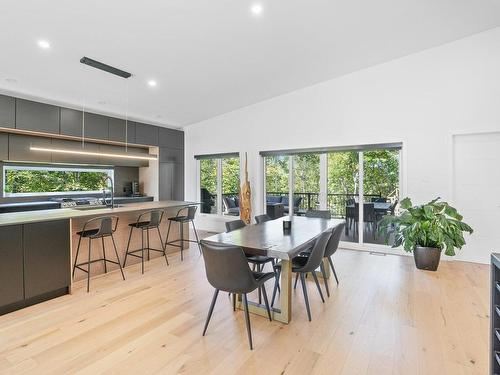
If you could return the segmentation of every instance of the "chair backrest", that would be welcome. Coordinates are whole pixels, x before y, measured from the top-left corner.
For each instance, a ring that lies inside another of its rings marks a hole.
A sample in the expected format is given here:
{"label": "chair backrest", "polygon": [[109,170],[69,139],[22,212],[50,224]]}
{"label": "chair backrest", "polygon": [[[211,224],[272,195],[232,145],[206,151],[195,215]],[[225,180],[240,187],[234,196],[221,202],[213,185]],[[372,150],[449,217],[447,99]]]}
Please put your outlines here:
{"label": "chair backrest", "polygon": [[316,270],[320,265],[323,259],[325,252],[327,244],[331,236],[332,232],[330,229],[321,233],[316,240],[307,262],[302,268],[297,270],[299,272],[312,272]]}
{"label": "chair backrest", "polygon": [[345,228],[345,223],[340,223],[332,229],[332,233],[326,247],[324,257],[328,257],[332,255],[337,251],[340,240],[343,232]]}
{"label": "chair backrest", "polygon": [[270,216],[266,214],[261,214],[263,215],[259,215],[255,216],[255,220],[257,224],[258,224],[272,220]]}
{"label": "chair backrest", "polygon": [[98,228],[98,232],[92,236],[96,237],[105,236],[109,236],[113,234],[116,229],[119,220],[117,216],[102,216],[100,217],[96,217],[89,220],[84,224],[83,231],[85,231],[88,226],[93,226],[95,222]]}
{"label": "chair backrest", "polygon": [[308,210],[305,214],[306,217],[312,218],[316,218],[331,219],[331,212],[328,210]]}
{"label": "chair backrest", "polygon": [[162,210],[153,210],[149,211],[150,218],[149,221],[151,227],[157,227],[160,225],[163,215],[164,211]]}
{"label": "chair backrest", "polygon": [[237,246],[231,246],[209,243],[202,240],[200,243],[202,249],[207,279],[214,288],[227,292],[234,293],[248,293],[255,289],[257,285],[255,278],[249,267],[247,259],[242,249]]}
{"label": "chair backrest", "polygon": [[187,218],[190,220],[194,220],[196,212],[198,208],[198,206],[196,205],[192,205],[187,208]]}
{"label": "chair backrest", "polygon": [[371,202],[378,203],[384,203],[388,202],[388,199],[384,197],[372,197]]}
{"label": "chair backrest", "polygon": [[226,232],[230,232],[244,227],[246,226],[245,222],[243,220],[239,219],[240,220],[236,220],[228,222],[225,223],[226,228]]}
{"label": "chair backrest", "polygon": [[363,211],[364,221],[367,222],[374,222],[376,221],[376,217],[375,212],[374,203],[364,203],[363,207]]}

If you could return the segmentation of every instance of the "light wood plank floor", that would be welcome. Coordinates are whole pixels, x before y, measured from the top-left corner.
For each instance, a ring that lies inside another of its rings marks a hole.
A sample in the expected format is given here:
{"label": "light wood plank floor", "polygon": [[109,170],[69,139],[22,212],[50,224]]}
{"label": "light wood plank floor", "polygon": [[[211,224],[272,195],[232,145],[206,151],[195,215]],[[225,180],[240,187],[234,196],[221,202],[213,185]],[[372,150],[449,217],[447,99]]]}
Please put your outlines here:
{"label": "light wood plank floor", "polygon": [[90,294],[85,293],[85,283],[78,283],[73,295],[66,296],[0,317],[0,374],[7,374],[268,374],[396,374],[415,375],[444,374],[486,374],[488,370],[488,266],[459,262],[442,262],[436,273],[415,270],[412,258],[399,256],[380,256],[354,251],[338,251],[335,260],[341,283],[338,287],[330,281],[332,296],[322,305],[313,281],[308,281],[313,321],[307,322],[301,290],[293,291],[293,322],[288,326],[256,316],[251,317],[255,349],[251,352],[248,347],[243,312],[233,312],[231,303],[225,292],[220,295],[206,336],[202,338],[201,333],[213,290],[206,281],[203,262],[196,247],[192,246],[181,263],[178,254],[171,254],[169,268],[160,257],[147,263],[145,275],[141,275],[139,264],[127,269],[125,282],[114,272],[92,280]]}

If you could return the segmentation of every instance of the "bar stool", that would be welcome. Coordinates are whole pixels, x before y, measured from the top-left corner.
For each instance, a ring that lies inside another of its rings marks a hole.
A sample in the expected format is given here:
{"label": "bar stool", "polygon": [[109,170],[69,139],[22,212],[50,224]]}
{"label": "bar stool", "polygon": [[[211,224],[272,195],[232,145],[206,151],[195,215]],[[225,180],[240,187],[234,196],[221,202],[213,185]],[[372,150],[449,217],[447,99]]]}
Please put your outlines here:
{"label": "bar stool", "polygon": [[[147,249],[148,261],[150,260],[150,250],[162,253],[164,255],[167,265],[169,265],[159,227],[163,217],[163,210],[149,210],[139,215],[136,222],[129,224],[130,229],[128,241],[123,267],[125,267],[127,258],[128,255],[136,257],[141,259],[142,274],[144,274],[144,253]],[[134,229],[141,229],[141,234],[142,248],[135,250],[129,250],[132,234]],[[150,247],[150,242],[149,231],[156,229],[162,246],[161,250]],[[144,245],[144,232],[146,232],[146,248]],[[141,252],[141,255],[137,255],[138,252]]]}
{"label": "bar stool", "polygon": [[[98,217],[88,220],[84,225],[82,231],[78,232],[79,240],[72,273],[73,277],[77,268],[87,273],[87,292],[89,292],[90,278],[90,265],[93,263],[103,261],[105,273],[107,273],[107,262],[117,264],[120,268],[121,273],[124,281],[125,278],[118,254],[113,234],[116,230],[119,218],[116,216],[107,216],[103,217]],[[101,238],[103,251],[103,258],[91,260],[92,240]],[[89,245],[88,258],[87,262],[77,263],[80,249],[81,242],[82,238],[89,238]],[[117,261],[112,261],[106,258],[105,245],[104,238],[111,237]],[[98,228],[91,229],[87,229],[88,225],[97,224]],[[87,265],[87,269],[82,268],[83,265]]]}
{"label": "bar stool", "polygon": [[[165,247],[169,245],[181,248],[181,262],[183,259],[184,241],[197,243],[201,255],[201,249],[194,221],[195,216],[198,206],[188,206],[180,209],[177,213],[175,217],[168,218],[169,222]],[[178,222],[180,226],[180,239],[173,240],[169,242],[168,240],[172,221],[173,222]],[[191,222],[192,223],[196,239],[197,240],[184,240],[184,223],[188,222],[187,223]],[[185,210],[188,212],[184,215],[180,214]],[[175,243],[180,242],[180,245]]]}

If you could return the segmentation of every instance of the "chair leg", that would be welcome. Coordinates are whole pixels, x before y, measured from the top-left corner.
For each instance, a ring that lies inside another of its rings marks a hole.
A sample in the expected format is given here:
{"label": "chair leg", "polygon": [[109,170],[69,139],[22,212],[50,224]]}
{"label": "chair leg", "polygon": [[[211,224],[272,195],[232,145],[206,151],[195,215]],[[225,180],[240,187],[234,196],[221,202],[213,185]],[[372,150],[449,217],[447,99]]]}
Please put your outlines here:
{"label": "chair leg", "polygon": [[325,286],[326,292],[327,292],[327,296],[330,297],[329,287],[328,285],[328,281],[326,277],[326,274],[323,262],[320,265],[320,267],[322,274]]}
{"label": "chair leg", "polygon": [[134,228],[130,227],[129,237],[128,240],[127,247],[123,264],[123,268],[124,267],[126,266],[126,262],[129,250],[131,239],[133,229]]}
{"label": "chair leg", "polygon": [[236,311],[236,304],[237,294],[236,295],[235,293],[231,295],[230,293],[230,298],[232,295],[233,303],[233,311]]}
{"label": "chair leg", "polygon": [[339,282],[335,269],[333,262],[331,258],[332,257],[328,257],[329,263],[331,267],[333,273],[336,280],[337,284],[339,284]]}
{"label": "chair leg", "polygon": [[280,277],[280,272],[281,274],[280,268],[278,268],[276,273],[275,276],[275,284],[273,289],[273,293],[271,303],[271,308],[274,304],[274,303],[276,295],[278,288],[279,281]]}
{"label": "chair leg", "polygon": [[72,276],[74,277],[76,269],[76,266],[79,254],[81,241],[82,237],[80,236],[79,235],[78,247],[77,245],[77,250],[73,267]]}
{"label": "chair leg", "polygon": [[169,266],[169,264],[166,252],[166,245],[163,245],[163,242],[161,234],[159,227],[157,227],[157,230],[161,244],[162,244],[163,254],[165,258],[167,266]]}
{"label": "chair leg", "polygon": [[184,242],[184,227],[182,222],[180,222],[180,242],[181,248],[180,246],[181,254],[181,261],[183,261]]}
{"label": "chair leg", "polygon": [[122,276],[123,280],[125,280],[125,278],[122,266],[121,265],[116,245],[113,234],[111,234],[111,237],[115,253],[117,260],[117,262],[119,266]]}
{"label": "chair leg", "polygon": [[[274,272],[275,268],[276,263],[274,258],[271,261],[273,270]],[[277,289],[279,293],[281,293],[280,286],[278,282],[277,287]]]}
{"label": "chair leg", "polygon": [[246,294],[243,294],[243,298],[245,313],[245,318],[247,331],[250,348],[252,351],[253,349],[252,338],[250,321],[247,296]]}
{"label": "chair leg", "polygon": [[269,320],[272,321],[271,313],[269,304],[266,289],[264,284],[262,284],[262,292],[266,308],[268,315]]}
{"label": "chair leg", "polygon": [[304,273],[300,273],[300,278],[302,286],[305,303],[308,317],[309,321],[311,321],[311,315],[308,297],[306,284],[305,277]]}
{"label": "chair leg", "polygon": [[87,294],[89,291],[90,281],[91,261],[91,251],[92,245],[91,247],[92,241],[92,240],[89,236],[89,248],[88,257],[87,272]]}
{"label": "chair leg", "polygon": [[144,231],[145,230],[141,229],[141,239],[142,245],[141,254],[141,258],[142,274],[144,274]]}
{"label": "chair leg", "polygon": [[314,280],[320,295],[321,299],[323,303],[325,302],[321,288],[315,271],[312,272],[313,278]]}
{"label": "chair leg", "polygon": [[168,243],[168,240],[171,226],[171,222],[169,219],[169,226],[168,224],[167,234],[165,242],[165,249]]}
{"label": "chair leg", "polygon": [[202,254],[202,252],[199,239],[195,225],[194,220],[191,220],[191,224],[192,222],[194,232],[196,239],[200,254]]}
{"label": "chair leg", "polygon": [[149,228],[147,228],[146,231],[147,247],[147,256],[149,262],[150,260],[150,243],[149,232]]}
{"label": "chair leg", "polygon": [[105,249],[104,237],[101,237],[102,248],[103,252],[104,266],[104,270],[106,274],[107,272],[107,265]]}
{"label": "chair leg", "polygon": [[[262,290],[260,286],[258,289],[258,303],[261,304],[262,302]],[[257,270],[258,272],[262,272],[262,269],[263,265],[257,265]]]}
{"label": "chair leg", "polygon": [[296,276],[294,284],[294,289],[296,289],[297,284],[299,277],[299,273],[296,273]]}
{"label": "chair leg", "polygon": [[213,311],[217,298],[219,291],[218,289],[215,289],[211,304],[209,310],[207,318],[205,324],[202,336],[205,336],[208,325],[212,315]]}

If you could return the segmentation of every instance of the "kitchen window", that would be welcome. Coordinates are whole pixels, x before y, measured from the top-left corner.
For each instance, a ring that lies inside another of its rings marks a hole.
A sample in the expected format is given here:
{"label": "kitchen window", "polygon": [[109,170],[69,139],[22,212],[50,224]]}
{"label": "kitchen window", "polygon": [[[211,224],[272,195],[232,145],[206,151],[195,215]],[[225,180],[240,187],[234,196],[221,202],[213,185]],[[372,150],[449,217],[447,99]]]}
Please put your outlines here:
{"label": "kitchen window", "polygon": [[107,185],[103,179],[108,176],[114,178],[114,169],[98,168],[62,167],[22,165],[4,165],[2,173],[3,185],[3,197],[15,197],[45,195],[78,194],[85,193],[100,193]]}

